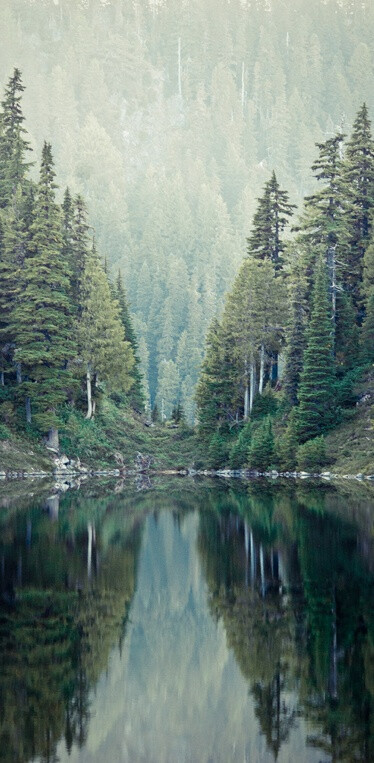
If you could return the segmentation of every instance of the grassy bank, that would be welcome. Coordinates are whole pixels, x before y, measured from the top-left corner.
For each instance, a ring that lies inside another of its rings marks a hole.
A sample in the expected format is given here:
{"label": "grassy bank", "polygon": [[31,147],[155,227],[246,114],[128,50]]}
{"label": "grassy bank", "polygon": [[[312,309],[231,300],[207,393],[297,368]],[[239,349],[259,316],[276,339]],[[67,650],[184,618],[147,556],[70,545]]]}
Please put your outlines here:
{"label": "grassy bank", "polygon": [[[126,408],[119,408],[110,400],[104,400],[95,419],[88,422],[80,411],[66,409],[60,433],[60,451],[71,459],[80,459],[81,463],[92,470],[118,467],[118,453],[127,469],[134,467],[137,451],[152,457],[152,468],[157,469],[204,467],[207,463],[206,447],[200,442],[193,430],[183,425],[173,428],[167,425],[148,426],[143,417]],[[366,372],[355,388],[356,405],[344,411],[343,421],[326,438],[327,469],[337,474],[374,474],[374,370]],[[47,451],[35,433],[21,435],[2,426],[0,444],[0,472],[52,472],[54,467],[53,457]],[[276,426],[283,426],[280,419]]]}

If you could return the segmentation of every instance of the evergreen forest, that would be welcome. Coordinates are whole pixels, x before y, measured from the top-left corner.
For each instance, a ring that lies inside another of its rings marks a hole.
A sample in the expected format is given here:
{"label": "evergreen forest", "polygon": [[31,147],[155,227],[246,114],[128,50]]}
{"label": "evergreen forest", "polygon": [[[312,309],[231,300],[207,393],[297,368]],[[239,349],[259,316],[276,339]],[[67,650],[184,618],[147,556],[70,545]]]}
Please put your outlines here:
{"label": "evergreen forest", "polygon": [[[0,85],[3,91],[15,66],[21,70],[25,89],[23,103],[29,142],[37,159],[29,173],[35,183],[44,140],[51,143],[59,187],[85,199],[99,254],[106,260],[113,281],[121,269],[139,347],[138,352],[146,402],[168,418],[179,400],[191,425],[195,417],[195,388],[200,372],[207,332],[214,318],[221,318],[224,300],[243,258],[258,198],[274,169],[281,188],[287,189],[291,203],[301,208],[304,196],[313,193],[317,186],[310,168],[316,157],[316,142],[323,143],[339,132],[351,134],[355,116],[364,101],[373,114],[373,3],[369,0],[293,0],[285,3],[278,0],[99,0],[1,0],[0,27],[4,31],[0,53]],[[57,197],[61,205],[63,189]]]}
{"label": "evergreen forest", "polygon": [[357,382],[368,377],[374,358],[374,145],[371,128],[373,58],[369,32],[373,11],[371,4],[338,0],[295,1],[290,9],[269,0],[219,2],[213,13],[209,3],[100,0],[89,2],[5,0],[0,10],[2,27],[8,31],[0,56],[4,84],[0,116],[0,439],[21,432],[57,451],[62,431],[64,450],[73,452],[85,421],[86,452],[102,437],[95,424],[98,415],[115,418],[115,410],[132,412],[147,425],[183,429],[182,439],[197,432],[194,466],[290,470],[328,467],[324,435],[353,416]]}

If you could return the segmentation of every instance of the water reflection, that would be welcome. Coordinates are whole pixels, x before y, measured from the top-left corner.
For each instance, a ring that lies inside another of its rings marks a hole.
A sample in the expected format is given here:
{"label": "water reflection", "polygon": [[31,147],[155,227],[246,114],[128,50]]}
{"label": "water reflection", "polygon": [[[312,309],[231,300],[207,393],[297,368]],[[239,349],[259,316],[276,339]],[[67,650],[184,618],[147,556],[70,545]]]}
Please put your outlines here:
{"label": "water reflection", "polygon": [[1,498],[0,531],[1,592],[0,625],[0,761],[8,761],[208,761],[369,761],[374,759],[374,608],[373,497],[368,486],[346,486],[343,493],[328,485],[316,487],[259,483],[222,485],[174,481],[148,490],[86,488],[59,496],[54,492],[33,498],[25,496],[20,501]]}

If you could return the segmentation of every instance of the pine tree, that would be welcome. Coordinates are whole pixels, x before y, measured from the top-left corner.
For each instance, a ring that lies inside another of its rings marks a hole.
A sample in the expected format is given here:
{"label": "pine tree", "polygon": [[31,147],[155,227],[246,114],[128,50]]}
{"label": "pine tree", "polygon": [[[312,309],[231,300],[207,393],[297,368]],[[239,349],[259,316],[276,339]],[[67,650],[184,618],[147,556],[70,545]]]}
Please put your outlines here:
{"label": "pine tree", "polygon": [[299,440],[303,442],[319,435],[327,430],[335,420],[334,401],[335,367],[334,362],[331,311],[328,295],[328,285],[325,260],[322,256],[318,263],[312,297],[311,315],[306,336],[306,348],[304,353],[303,364],[298,395],[299,403],[297,410],[296,427]]}
{"label": "pine tree", "polygon": [[263,472],[271,467],[274,456],[274,440],[271,421],[270,417],[267,417],[258,428],[253,435],[251,443],[248,452],[248,464],[251,469],[255,469]]}
{"label": "pine tree", "polygon": [[134,363],[133,352],[129,342],[125,340],[124,329],[120,318],[118,303],[111,298],[109,283],[98,256],[94,245],[86,261],[82,282],[82,307],[81,314],[78,319],[78,337],[79,355],[84,365],[86,377],[87,411],[86,418],[91,419],[95,412],[96,402],[96,394],[99,381],[105,382],[109,391],[118,392],[128,392],[133,382],[131,374]]}
{"label": "pine tree", "polygon": [[26,176],[31,163],[27,163],[25,159],[25,153],[31,149],[25,137],[26,131],[23,126],[24,118],[21,106],[22,94],[25,88],[22,83],[21,74],[16,67],[5,89],[4,97],[1,103],[2,111],[0,119],[0,207],[5,207],[9,204],[19,185],[24,186]]}
{"label": "pine tree", "polygon": [[361,340],[362,350],[364,360],[374,363],[374,288],[366,302],[366,313],[362,328]]}
{"label": "pine tree", "polygon": [[278,438],[276,445],[276,459],[278,467],[283,471],[293,471],[296,467],[296,458],[298,442],[295,424],[295,417],[291,414],[295,413],[292,411],[286,428],[282,435]]}
{"label": "pine tree", "polygon": [[50,144],[44,143],[34,218],[30,231],[30,255],[25,258],[22,269],[18,271],[20,284],[12,317],[12,328],[15,338],[15,362],[21,364],[24,380],[24,388],[27,398],[27,416],[31,420],[31,409],[35,414],[35,420],[43,431],[53,430],[58,426],[57,408],[65,399],[68,376],[67,364],[74,354],[74,343],[72,337],[72,308],[69,296],[70,282],[70,271],[68,265],[61,257],[62,245],[61,214],[55,200],[55,175]]}
{"label": "pine tree", "polygon": [[270,259],[277,271],[282,268],[284,245],[282,241],[282,234],[296,206],[289,203],[287,191],[281,190],[274,171],[269,181],[265,184],[263,196],[258,199],[258,206],[253,219],[253,231],[247,240],[248,248],[248,256],[261,260]]}
{"label": "pine tree", "polygon": [[305,197],[304,212],[298,225],[294,228],[298,233],[298,243],[303,246],[305,265],[305,270],[309,285],[306,297],[310,297],[314,273],[317,260],[321,254],[325,257],[328,270],[329,284],[331,298],[333,319],[335,320],[336,308],[336,294],[338,282],[342,277],[339,271],[339,263],[344,262],[347,238],[347,232],[344,213],[344,199],[342,179],[342,143],[345,136],[340,133],[323,143],[316,144],[319,150],[319,156],[311,167],[317,180],[324,185],[312,195]]}
{"label": "pine tree", "polygon": [[303,363],[303,356],[305,344],[305,314],[306,308],[304,294],[304,287],[300,275],[296,274],[290,288],[290,320],[287,335],[286,363],[283,382],[286,395],[289,402],[292,406],[296,405],[298,401],[297,395]]}
{"label": "pine tree", "polygon": [[220,469],[227,465],[229,456],[228,455],[228,445],[225,438],[220,431],[216,431],[213,435],[210,441],[208,449],[208,466],[213,469]]}
{"label": "pine tree", "polygon": [[196,392],[196,397],[199,435],[203,438],[209,439],[220,424],[230,421],[232,396],[233,392],[232,377],[233,372],[231,359],[224,332],[219,322],[215,319],[208,333],[206,342],[207,348],[200,378]]}
{"label": "pine tree", "polygon": [[372,236],[370,244],[366,250],[364,258],[364,273],[362,289],[364,300],[364,310],[365,316],[362,328],[361,341],[362,350],[364,359],[373,362],[374,360],[374,240]]}
{"label": "pine tree", "polygon": [[2,373],[14,371],[13,354],[15,338],[12,326],[12,317],[17,301],[17,296],[22,289],[22,272],[25,260],[30,251],[31,223],[33,219],[34,207],[34,187],[30,183],[27,194],[23,193],[21,185],[18,185],[16,191],[9,202],[2,226],[2,250],[0,262],[0,342],[2,349]]}
{"label": "pine tree", "polygon": [[144,395],[142,384],[142,375],[140,369],[140,361],[138,355],[138,345],[130,314],[125,291],[120,271],[119,270],[114,290],[114,294],[119,306],[119,315],[124,328],[126,341],[130,343],[134,356],[134,364],[131,373],[133,381],[129,394],[131,403],[134,408],[143,411],[145,406]]}
{"label": "pine tree", "polygon": [[343,290],[338,290],[336,304],[337,308],[337,314],[335,338],[335,345],[336,349],[335,353],[337,373],[343,373],[355,367],[359,358],[359,329],[356,323],[356,312],[353,306],[352,295]]}
{"label": "pine tree", "polygon": [[68,191],[68,197],[65,193],[64,206],[64,231],[66,236],[67,256],[72,258],[70,262],[71,275],[71,291],[74,308],[78,316],[81,316],[82,308],[83,282],[86,265],[90,257],[90,227],[88,221],[87,207],[84,200],[81,195],[77,195],[72,201]]}
{"label": "pine tree", "polygon": [[365,102],[357,114],[350,140],[347,142],[343,170],[344,193],[346,197],[347,251],[346,259],[344,264],[343,283],[351,296],[356,310],[362,318],[362,301],[361,284],[363,272],[363,259],[370,239],[372,228],[372,214],[374,206],[374,143],[371,132],[371,123],[368,117],[368,111]]}
{"label": "pine tree", "polygon": [[247,421],[241,431],[231,450],[229,464],[231,469],[240,469],[247,464],[248,456],[248,451],[251,443],[252,431],[252,422]]}

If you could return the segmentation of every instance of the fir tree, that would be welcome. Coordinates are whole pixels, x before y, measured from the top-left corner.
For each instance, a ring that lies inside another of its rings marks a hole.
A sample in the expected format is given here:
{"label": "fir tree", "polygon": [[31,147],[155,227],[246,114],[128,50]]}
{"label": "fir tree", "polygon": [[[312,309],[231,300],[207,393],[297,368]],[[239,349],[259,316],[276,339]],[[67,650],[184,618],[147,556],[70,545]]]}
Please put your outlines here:
{"label": "fir tree", "polygon": [[298,395],[299,403],[297,410],[296,428],[299,439],[302,442],[319,435],[328,429],[335,420],[334,401],[335,367],[333,353],[333,347],[331,309],[328,296],[328,285],[325,260],[321,257],[318,263],[312,297],[311,315],[306,336],[306,348],[304,353],[303,364]]}
{"label": "fir tree", "polygon": [[131,374],[134,363],[133,352],[129,342],[125,341],[125,335],[119,312],[118,303],[112,299],[108,282],[94,245],[85,263],[85,268],[82,281],[82,309],[78,324],[78,334],[79,354],[84,364],[86,377],[87,411],[86,418],[91,419],[95,412],[96,402],[96,393],[99,381],[105,382],[109,391],[118,392],[128,392],[133,382]]}
{"label": "fir tree", "polygon": [[90,257],[90,227],[88,221],[87,207],[84,200],[81,195],[77,195],[72,202],[69,192],[68,198],[65,193],[64,206],[64,229],[66,236],[67,256],[72,258],[70,263],[71,273],[71,291],[73,304],[76,312],[80,317],[82,310],[83,281],[86,265]]}
{"label": "fir tree", "polygon": [[370,244],[366,250],[364,258],[364,263],[363,286],[362,290],[364,298],[364,310],[365,316],[362,328],[361,341],[362,350],[364,359],[373,362],[374,360],[374,240],[372,236]]}
{"label": "fir tree", "polygon": [[68,265],[61,257],[62,245],[61,214],[55,200],[55,175],[50,144],[45,143],[43,148],[40,175],[37,191],[34,220],[31,226],[30,255],[26,257],[19,275],[21,284],[12,317],[12,328],[15,338],[15,361],[22,366],[24,377],[24,387],[27,398],[27,413],[30,421],[32,408],[36,421],[43,431],[56,429],[58,423],[57,408],[65,399],[65,392],[68,374],[67,363],[74,354],[74,345],[72,337],[72,308],[69,296],[70,272]]}
{"label": "fir tree", "polygon": [[227,465],[228,461],[228,446],[225,438],[220,431],[216,431],[213,435],[210,441],[208,451],[208,466],[213,469],[219,469]]}
{"label": "fir tree", "polygon": [[297,404],[298,400],[297,396],[301,372],[303,365],[303,356],[305,344],[305,307],[304,288],[299,274],[298,273],[291,285],[290,292],[290,320],[287,335],[286,363],[284,377],[284,388],[289,403],[293,406]]}
{"label": "fir tree", "polygon": [[253,435],[251,443],[248,452],[248,464],[251,469],[255,469],[264,472],[271,466],[274,456],[274,440],[271,419],[270,417],[266,417]]}
{"label": "fir tree", "polygon": [[248,451],[251,443],[252,431],[252,423],[248,420],[241,430],[238,437],[233,446],[231,451],[229,464],[231,469],[240,469],[247,464],[248,456]]}
{"label": "fir tree", "polygon": [[366,313],[362,328],[361,340],[362,352],[364,360],[374,363],[374,288],[366,302]]}
{"label": "fir tree", "polygon": [[316,143],[320,154],[312,166],[316,179],[324,185],[312,195],[305,197],[304,212],[298,225],[294,229],[299,233],[298,240],[299,244],[303,245],[305,264],[305,270],[309,285],[307,297],[310,296],[316,262],[320,255],[324,255],[328,269],[329,285],[331,298],[333,319],[335,320],[337,282],[342,279],[338,272],[339,265],[344,259],[344,254],[346,247],[347,233],[344,214],[344,204],[342,180],[342,166],[341,147],[345,136],[340,133],[323,143]]}
{"label": "fir tree", "polygon": [[283,471],[293,471],[296,467],[296,458],[298,442],[295,424],[295,417],[291,414],[295,413],[292,411],[286,428],[282,435],[278,438],[276,445],[276,461],[279,468]]}
{"label": "fir tree", "polygon": [[220,424],[228,421],[230,417],[232,394],[233,394],[232,381],[233,370],[231,360],[223,330],[218,321],[214,320],[208,333],[206,357],[203,363],[202,370],[196,393],[199,436],[209,439]]}
{"label": "fir tree", "polygon": [[374,144],[371,133],[371,123],[368,117],[368,111],[365,102],[357,114],[350,140],[347,142],[343,170],[344,191],[346,198],[345,218],[347,222],[347,252],[344,266],[343,277],[344,284],[351,296],[356,310],[362,318],[362,302],[361,285],[363,270],[363,258],[370,239],[372,228],[372,213],[374,205]]}
{"label": "fir tree", "polygon": [[341,289],[337,293],[337,298],[336,302],[337,310],[337,314],[335,338],[335,345],[336,349],[335,353],[337,374],[343,373],[355,367],[359,357],[359,329],[356,323],[356,312],[353,306],[351,294]]}
{"label": "fir tree", "polygon": [[289,203],[287,191],[281,190],[274,171],[269,181],[265,184],[263,196],[258,199],[258,207],[253,219],[253,231],[247,240],[249,256],[260,260],[270,259],[277,271],[282,267],[284,247],[282,240],[282,234],[296,206]]}
{"label": "fir tree", "polygon": [[4,97],[1,104],[2,108],[0,119],[0,207],[6,207],[10,202],[12,197],[16,192],[18,184],[23,185],[29,168],[31,164],[26,162],[25,157],[26,152],[30,150],[29,144],[25,137],[26,131],[23,126],[24,118],[21,106],[22,94],[25,88],[22,83],[21,73],[16,67],[5,89]]}
{"label": "fir tree", "polygon": [[140,369],[140,361],[138,355],[138,345],[130,314],[125,291],[120,271],[119,270],[114,290],[114,295],[118,303],[119,309],[119,315],[124,328],[126,341],[130,343],[134,356],[134,364],[131,373],[133,381],[129,394],[131,403],[134,408],[143,411],[145,405],[143,388],[142,383],[142,375]]}

